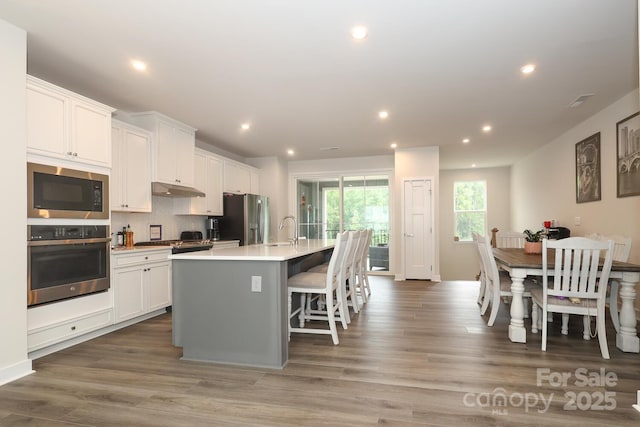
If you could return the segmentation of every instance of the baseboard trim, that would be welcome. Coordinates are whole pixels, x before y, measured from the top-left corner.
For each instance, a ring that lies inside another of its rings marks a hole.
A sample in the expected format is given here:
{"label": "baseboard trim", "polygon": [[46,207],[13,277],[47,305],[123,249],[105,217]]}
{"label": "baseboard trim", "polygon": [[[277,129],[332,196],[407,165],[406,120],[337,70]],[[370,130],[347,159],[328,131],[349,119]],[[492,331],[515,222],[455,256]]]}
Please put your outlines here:
{"label": "baseboard trim", "polygon": [[4,368],[0,369],[0,386],[16,380],[23,377],[35,372],[32,368],[32,362],[29,358],[22,361]]}

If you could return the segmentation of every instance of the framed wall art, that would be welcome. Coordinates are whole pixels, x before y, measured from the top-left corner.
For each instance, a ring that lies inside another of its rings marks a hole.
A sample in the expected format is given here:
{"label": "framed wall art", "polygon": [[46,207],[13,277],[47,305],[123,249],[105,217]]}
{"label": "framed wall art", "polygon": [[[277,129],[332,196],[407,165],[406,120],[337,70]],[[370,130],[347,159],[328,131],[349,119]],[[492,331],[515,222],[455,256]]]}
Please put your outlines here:
{"label": "framed wall art", "polygon": [[576,182],[576,203],[583,203],[601,200],[601,162],[600,139],[600,132],[599,132],[575,144]]}
{"label": "framed wall art", "polygon": [[616,164],[617,176],[617,198],[640,195],[640,111],[620,121],[616,124],[617,146]]}
{"label": "framed wall art", "polygon": [[162,240],[162,225],[149,225],[149,240],[151,241],[158,240]]}

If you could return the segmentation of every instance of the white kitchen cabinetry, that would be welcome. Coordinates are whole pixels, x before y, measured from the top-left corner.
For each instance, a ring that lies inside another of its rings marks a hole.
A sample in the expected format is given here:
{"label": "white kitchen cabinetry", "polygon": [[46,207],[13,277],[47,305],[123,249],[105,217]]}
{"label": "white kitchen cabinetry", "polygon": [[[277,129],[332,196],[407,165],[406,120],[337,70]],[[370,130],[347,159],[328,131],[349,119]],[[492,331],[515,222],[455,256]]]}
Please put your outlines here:
{"label": "white kitchen cabinetry", "polygon": [[133,123],[152,132],[152,181],[194,187],[194,165],[195,133],[196,129],[156,112],[144,112],[142,113],[133,113],[127,116]]}
{"label": "white kitchen cabinetry", "polygon": [[239,194],[251,193],[251,167],[234,161],[225,159],[224,162],[224,192]]}
{"label": "white kitchen cabinetry", "polygon": [[70,342],[77,343],[96,335],[99,331],[114,325],[112,290],[106,291],[60,301],[53,303],[35,306],[27,308],[27,321],[28,333],[27,337],[28,351],[31,352],[54,347],[59,348],[68,346]]}
{"label": "white kitchen cabinetry", "polygon": [[171,253],[170,249],[161,249],[157,250],[132,250],[112,253],[112,270],[111,281],[114,291],[115,322],[117,323],[138,317],[157,310],[162,309],[171,305],[171,263],[168,257]]}
{"label": "white kitchen cabinetry", "polygon": [[34,351],[76,337],[113,324],[113,309],[107,309],[101,311],[58,323],[52,326],[47,326],[28,331],[28,351]]}
{"label": "white kitchen cabinetry", "polygon": [[195,188],[204,192],[206,197],[178,198],[174,200],[174,213],[186,215],[212,215],[219,216],[223,214],[223,160],[217,156],[211,154],[204,150],[196,149],[194,159]]}
{"label": "white kitchen cabinetry", "polygon": [[152,212],[151,183],[151,133],[145,130],[113,119],[112,124],[112,170],[110,180],[110,202],[112,211],[137,212]]}
{"label": "white kitchen cabinetry", "polygon": [[27,76],[27,153],[62,159],[104,167],[111,167],[111,114],[114,109],[31,76]]}

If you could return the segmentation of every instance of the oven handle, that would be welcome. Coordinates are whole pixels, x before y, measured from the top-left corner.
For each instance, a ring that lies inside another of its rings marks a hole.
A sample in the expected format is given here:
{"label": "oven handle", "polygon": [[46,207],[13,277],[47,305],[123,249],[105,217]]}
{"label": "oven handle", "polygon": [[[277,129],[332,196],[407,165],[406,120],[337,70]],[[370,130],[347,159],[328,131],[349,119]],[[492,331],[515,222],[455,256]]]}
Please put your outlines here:
{"label": "oven handle", "polygon": [[41,246],[64,245],[78,244],[97,243],[102,243],[111,242],[111,238],[91,238],[87,239],[72,239],[60,240],[28,241],[26,246]]}

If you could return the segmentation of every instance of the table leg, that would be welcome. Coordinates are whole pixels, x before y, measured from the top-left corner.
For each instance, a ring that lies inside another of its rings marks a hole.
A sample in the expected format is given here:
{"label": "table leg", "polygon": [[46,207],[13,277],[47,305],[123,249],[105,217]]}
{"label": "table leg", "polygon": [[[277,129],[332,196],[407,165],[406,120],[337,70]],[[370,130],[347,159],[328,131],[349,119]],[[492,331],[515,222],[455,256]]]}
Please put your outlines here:
{"label": "table leg", "polygon": [[523,283],[525,276],[515,271],[511,271],[511,276],[512,282],[511,286],[512,298],[510,309],[511,321],[509,327],[509,339],[513,342],[526,343],[526,330],[524,326],[524,308],[523,299],[524,285]]}
{"label": "table leg", "polygon": [[640,280],[640,273],[624,273],[620,284],[620,288],[619,295],[622,301],[619,318],[620,326],[620,330],[617,335],[616,340],[616,346],[624,352],[629,352],[640,353],[640,341],[637,335],[636,325],[637,323],[634,307],[634,303],[636,294],[635,287]]}

